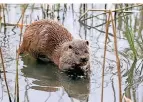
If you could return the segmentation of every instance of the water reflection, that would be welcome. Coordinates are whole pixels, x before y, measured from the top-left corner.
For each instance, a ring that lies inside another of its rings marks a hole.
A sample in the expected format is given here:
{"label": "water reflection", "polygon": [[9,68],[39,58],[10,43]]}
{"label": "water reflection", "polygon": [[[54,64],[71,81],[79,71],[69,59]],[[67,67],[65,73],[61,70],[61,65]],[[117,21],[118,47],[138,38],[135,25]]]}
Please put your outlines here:
{"label": "water reflection", "polygon": [[85,79],[77,80],[71,80],[68,76],[63,73],[62,73],[59,71],[57,66],[56,66],[52,63],[46,63],[38,61],[37,61],[29,56],[25,56],[27,57],[22,57],[22,61],[24,62],[24,66],[26,66],[22,68],[21,71],[22,72],[24,77],[35,79],[32,83],[33,84],[30,88],[37,90],[39,90],[49,92],[54,92],[58,91],[59,86],[60,88],[64,87],[65,91],[67,92],[69,96],[80,100],[86,100],[87,96],[88,98],[89,88],[89,80],[83,80]]}

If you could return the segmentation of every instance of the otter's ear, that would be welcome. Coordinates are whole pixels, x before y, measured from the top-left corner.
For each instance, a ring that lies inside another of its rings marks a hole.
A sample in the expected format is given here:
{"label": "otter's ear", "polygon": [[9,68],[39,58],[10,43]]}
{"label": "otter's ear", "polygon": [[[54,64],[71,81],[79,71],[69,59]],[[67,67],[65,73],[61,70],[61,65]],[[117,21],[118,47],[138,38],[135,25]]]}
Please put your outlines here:
{"label": "otter's ear", "polygon": [[86,40],[86,44],[89,45],[89,41]]}
{"label": "otter's ear", "polygon": [[72,49],[73,48],[70,44],[69,47],[69,49]]}

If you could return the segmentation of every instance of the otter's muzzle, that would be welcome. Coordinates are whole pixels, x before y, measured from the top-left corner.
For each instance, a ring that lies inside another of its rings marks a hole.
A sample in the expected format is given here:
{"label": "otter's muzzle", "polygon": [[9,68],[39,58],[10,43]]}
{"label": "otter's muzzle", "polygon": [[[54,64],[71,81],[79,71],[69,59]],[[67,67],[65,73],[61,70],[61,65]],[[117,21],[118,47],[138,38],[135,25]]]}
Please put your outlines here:
{"label": "otter's muzzle", "polygon": [[80,58],[80,65],[83,66],[87,64],[88,60],[88,58],[82,57],[84,58]]}
{"label": "otter's muzzle", "polygon": [[88,60],[88,58],[80,58],[80,62],[87,62]]}

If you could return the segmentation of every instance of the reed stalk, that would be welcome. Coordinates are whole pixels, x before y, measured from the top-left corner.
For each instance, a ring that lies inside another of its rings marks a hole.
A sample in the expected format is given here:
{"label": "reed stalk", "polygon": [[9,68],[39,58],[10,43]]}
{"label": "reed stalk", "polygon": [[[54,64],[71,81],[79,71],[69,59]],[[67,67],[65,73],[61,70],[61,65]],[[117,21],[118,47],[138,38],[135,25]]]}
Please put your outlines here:
{"label": "reed stalk", "polygon": [[[14,102],[19,102],[19,86],[18,73],[18,65],[19,57],[19,53],[17,52],[17,48],[16,51],[16,72],[15,85],[15,95]],[[24,15],[26,10],[28,6],[28,4],[23,4],[22,7],[23,5],[22,10],[21,23],[22,24],[18,26],[20,26],[20,39],[19,46],[20,48],[22,34],[23,29]]]}
{"label": "reed stalk", "polygon": [[3,13],[3,17],[4,27],[6,30],[5,22],[6,24],[5,14],[4,5],[2,3],[1,5]]}
{"label": "reed stalk", "polygon": [[15,97],[14,102],[19,102],[19,82],[18,77],[19,79],[18,74],[18,64],[19,58],[19,54],[16,49],[16,72],[15,85]]}
{"label": "reed stalk", "polygon": [[[86,11],[85,10],[85,14],[84,12],[81,17],[78,19],[80,20],[85,16],[87,12],[92,11],[98,11],[107,12],[105,13],[110,12],[109,10],[101,9],[90,9]],[[123,10],[129,9],[134,7],[143,6],[143,4],[139,4],[132,6],[118,9],[112,10],[112,12],[119,12]]]}
{"label": "reed stalk", "polygon": [[120,60],[118,54],[117,40],[116,31],[115,22],[113,21],[113,17],[112,12],[113,11],[109,10],[110,16],[111,14],[112,27],[114,35],[114,45],[115,51],[116,61],[117,67],[118,77],[119,91],[119,102],[122,102],[122,87],[121,84],[122,86],[121,81],[122,83],[121,77],[121,73],[120,64]]}
{"label": "reed stalk", "polygon": [[19,46],[20,48],[22,34],[23,28],[24,16],[26,10],[28,6],[28,4],[23,4],[22,13],[21,21],[20,30],[20,41]]}
{"label": "reed stalk", "polygon": [[103,102],[103,98],[104,94],[103,96],[104,92],[104,75],[105,65],[105,61],[106,57],[105,59],[106,55],[107,44],[108,34],[108,33],[110,22],[109,23],[110,17],[110,13],[108,13],[108,16],[106,26],[106,32],[105,41],[104,45],[105,43],[104,48],[104,56],[102,70],[102,83],[101,96],[101,102]]}
{"label": "reed stalk", "polygon": [[1,28],[1,23],[2,19],[1,12],[2,7],[0,3],[0,30]]}
{"label": "reed stalk", "polygon": [[9,102],[12,102],[9,89],[8,86],[6,74],[5,67],[3,59],[2,49],[0,47],[0,53],[2,66],[3,67],[4,79],[6,86],[7,91],[9,99]]}

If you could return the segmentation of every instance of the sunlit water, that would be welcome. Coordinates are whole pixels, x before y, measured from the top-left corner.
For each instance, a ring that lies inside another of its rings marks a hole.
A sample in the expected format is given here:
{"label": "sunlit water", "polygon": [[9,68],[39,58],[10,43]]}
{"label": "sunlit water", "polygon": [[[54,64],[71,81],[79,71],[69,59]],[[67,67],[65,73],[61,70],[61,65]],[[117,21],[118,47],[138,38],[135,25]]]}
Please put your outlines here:
{"label": "sunlit water", "polygon": [[[59,19],[59,23],[60,22],[72,33],[75,38],[80,38],[89,40],[91,49],[91,68],[92,72],[90,81],[82,79],[80,80],[72,80],[58,70],[58,69],[54,64],[50,63],[46,63],[38,62],[34,59],[27,55],[21,56],[19,63],[19,72],[20,102],[81,102],[100,102],[101,96],[101,91],[102,69],[103,59],[104,47],[105,29],[105,24],[95,29],[84,26],[78,21],[80,16],[85,12],[82,4],[76,4],[60,5],[60,9],[57,5],[52,5],[50,5],[50,10],[48,16],[42,14],[41,6],[38,4],[33,5],[35,6],[29,5],[25,13],[24,24],[29,24],[34,21],[39,19],[48,18],[56,20]],[[19,41],[20,37],[20,28],[13,29],[13,26],[6,26],[6,30],[2,25],[0,36],[0,42],[3,51],[3,55],[5,63],[7,79],[10,92],[13,100],[14,96],[15,84],[16,62],[15,60],[16,56],[16,48],[18,48]],[[119,102],[119,90],[117,73],[116,62],[116,58],[114,52],[114,41],[112,36],[109,36],[110,42],[108,42],[108,49],[106,59],[105,75],[104,84],[104,102]],[[136,102],[142,102],[143,100],[142,93],[143,95],[142,78],[142,74],[141,69],[143,68],[138,68],[141,74],[137,75],[135,72],[134,83],[134,89],[131,89],[131,98]],[[21,15],[21,10],[20,5],[7,5],[5,10],[6,18],[6,23],[16,24],[19,19]],[[0,96],[0,102],[9,102],[6,90],[3,73],[1,73]],[[121,62],[121,70],[123,76],[131,66],[132,60],[127,58],[120,54],[119,55]],[[101,24],[105,22],[105,15],[101,15],[90,20],[89,18],[86,23],[90,26],[94,27]],[[122,53],[124,49],[129,48],[128,42],[124,39],[118,39],[118,50]],[[86,9],[105,9],[105,4],[88,4]],[[127,76],[122,78],[122,88],[123,94],[127,85],[126,80]],[[134,20],[135,16],[139,18],[140,13],[136,13],[131,15],[133,22],[132,20],[133,26],[135,22]],[[124,32],[121,30],[117,30],[117,34],[119,38],[124,38],[122,34]],[[89,12],[87,16],[94,15],[98,15],[104,12]],[[114,8],[114,6],[108,5],[107,8]],[[124,29],[122,25],[121,26],[117,25],[118,28]],[[138,65],[142,63],[140,59],[137,64]],[[109,32],[112,33],[112,30],[110,26]],[[42,6],[46,9],[46,5]],[[55,11],[53,10],[54,6],[55,6]],[[23,30],[24,32],[25,26]],[[1,65],[0,68],[2,70]]]}

